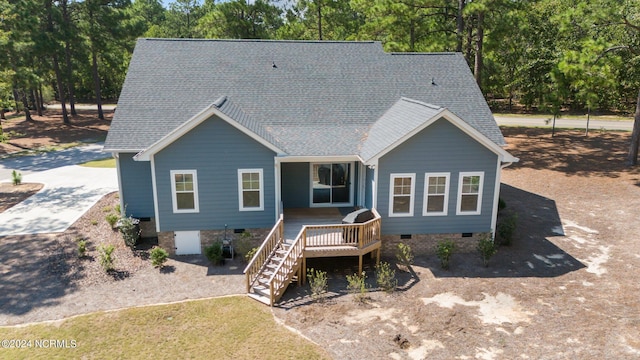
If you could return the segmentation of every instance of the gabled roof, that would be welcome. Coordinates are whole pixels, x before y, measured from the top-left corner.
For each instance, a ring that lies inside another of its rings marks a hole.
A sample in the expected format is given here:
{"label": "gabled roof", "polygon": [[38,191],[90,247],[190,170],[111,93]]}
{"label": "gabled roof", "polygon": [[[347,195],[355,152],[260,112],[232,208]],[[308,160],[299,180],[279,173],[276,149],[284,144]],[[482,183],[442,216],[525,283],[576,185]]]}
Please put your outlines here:
{"label": "gabled roof", "polygon": [[410,138],[440,119],[445,119],[494,153],[498,155],[502,162],[518,162],[518,158],[514,157],[455,114],[447,109],[407,98],[402,98],[372,125],[368,135],[364,141],[360,154],[365,164],[374,164],[376,160],[383,156]]}
{"label": "gabled roof", "polygon": [[179,138],[195,128],[198,125],[212,116],[216,115],[228,123],[260,143],[278,154],[282,154],[284,152],[275,145],[276,142],[260,125],[245,114],[238,107],[234,105],[224,96],[203,109],[191,118],[147,148],[141,151],[134,156],[134,160],[139,160],[146,161],[150,160],[150,156],[158,152]]}
{"label": "gabled roof", "polygon": [[146,39],[140,39],[137,43],[105,145],[105,151],[142,151],[157,143],[195,117],[208,105],[226,96],[226,100],[215,109],[289,156],[328,156],[355,155],[370,148],[363,143],[374,131],[377,122],[400,98],[405,97],[446,108],[498,146],[504,145],[504,139],[462,55],[458,53],[413,54],[409,53],[385,53],[379,42],[329,42],[307,41]]}

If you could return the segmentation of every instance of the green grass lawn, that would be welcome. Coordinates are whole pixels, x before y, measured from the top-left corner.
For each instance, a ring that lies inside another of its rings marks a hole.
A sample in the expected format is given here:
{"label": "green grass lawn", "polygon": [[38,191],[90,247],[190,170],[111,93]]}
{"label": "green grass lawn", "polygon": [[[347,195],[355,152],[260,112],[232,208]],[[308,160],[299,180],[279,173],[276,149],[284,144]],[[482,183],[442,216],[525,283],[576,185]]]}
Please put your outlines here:
{"label": "green grass lawn", "polygon": [[[236,296],[128,309],[111,312],[103,312],[80,316],[59,322],[16,327],[0,327],[0,339],[20,339],[32,342],[30,347],[20,349],[1,347],[0,358],[13,359],[180,359],[331,359],[323,349],[288,330],[275,322],[269,307],[243,296]],[[58,340],[57,345],[66,347],[35,348],[52,343],[48,340]]]}
{"label": "green grass lawn", "polygon": [[81,166],[97,168],[114,168],[116,167],[115,158],[110,157],[110,158],[103,159],[99,160],[91,161],[84,163],[80,164]]}

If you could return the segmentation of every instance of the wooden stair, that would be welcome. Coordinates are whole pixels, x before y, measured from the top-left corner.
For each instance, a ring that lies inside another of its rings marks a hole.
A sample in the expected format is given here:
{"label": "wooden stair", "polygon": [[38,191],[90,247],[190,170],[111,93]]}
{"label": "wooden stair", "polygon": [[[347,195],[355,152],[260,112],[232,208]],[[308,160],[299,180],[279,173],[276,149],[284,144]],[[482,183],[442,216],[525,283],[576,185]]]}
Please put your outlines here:
{"label": "wooden stair", "polygon": [[256,253],[251,261],[245,270],[247,281],[247,292],[250,297],[271,306],[281,298],[289,284],[294,280],[301,281],[300,270],[303,261],[303,257],[304,249],[299,238],[291,244],[285,242],[283,234],[283,222],[281,217]]}

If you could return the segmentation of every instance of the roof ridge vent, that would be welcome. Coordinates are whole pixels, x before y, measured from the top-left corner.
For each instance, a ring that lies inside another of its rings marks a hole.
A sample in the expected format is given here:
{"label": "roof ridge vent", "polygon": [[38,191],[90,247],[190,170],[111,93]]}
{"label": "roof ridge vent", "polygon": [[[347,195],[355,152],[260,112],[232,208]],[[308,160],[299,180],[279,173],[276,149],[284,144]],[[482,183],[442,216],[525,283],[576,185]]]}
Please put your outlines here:
{"label": "roof ridge vent", "polygon": [[218,108],[219,108],[228,100],[227,97],[228,96],[222,96],[215,101],[214,101],[212,105]]}

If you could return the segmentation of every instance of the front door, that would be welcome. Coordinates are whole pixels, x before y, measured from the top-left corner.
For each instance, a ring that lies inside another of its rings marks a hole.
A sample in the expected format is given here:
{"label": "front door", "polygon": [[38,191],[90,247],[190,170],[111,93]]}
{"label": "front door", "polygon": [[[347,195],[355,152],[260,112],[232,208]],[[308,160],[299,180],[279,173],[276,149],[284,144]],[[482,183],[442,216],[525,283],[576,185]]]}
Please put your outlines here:
{"label": "front door", "polygon": [[310,163],[311,173],[311,202],[312,206],[334,206],[343,205],[347,206],[353,204],[353,167],[352,163]]}

